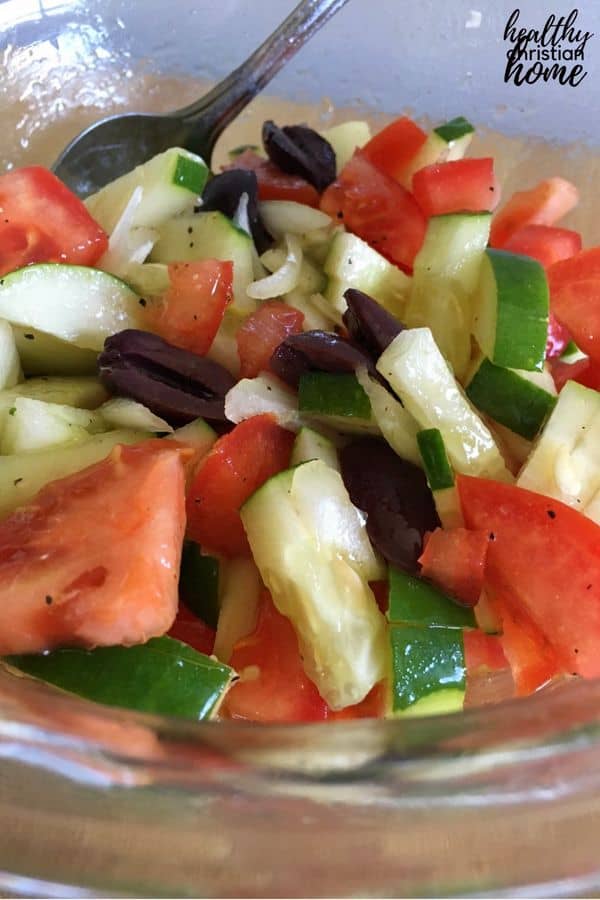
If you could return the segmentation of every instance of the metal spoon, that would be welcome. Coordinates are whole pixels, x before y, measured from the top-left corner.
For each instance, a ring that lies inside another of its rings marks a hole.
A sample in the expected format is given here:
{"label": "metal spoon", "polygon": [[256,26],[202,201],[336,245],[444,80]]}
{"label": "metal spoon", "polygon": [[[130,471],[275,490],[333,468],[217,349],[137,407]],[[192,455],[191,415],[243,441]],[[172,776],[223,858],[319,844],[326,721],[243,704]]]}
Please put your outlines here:
{"label": "metal spoon", "polygon": [[174,112],[162,115],[130,113],[111,116],[90,126],[71,141],[53,165],[54,173],[82,198],[89,195],[120,175],[172,146],[181,146],[201,155],[208,165],[217,139],[225,128],[330,17],[345,5],[348,0],[302,0],[282,23],[249,58],[200,100]]}

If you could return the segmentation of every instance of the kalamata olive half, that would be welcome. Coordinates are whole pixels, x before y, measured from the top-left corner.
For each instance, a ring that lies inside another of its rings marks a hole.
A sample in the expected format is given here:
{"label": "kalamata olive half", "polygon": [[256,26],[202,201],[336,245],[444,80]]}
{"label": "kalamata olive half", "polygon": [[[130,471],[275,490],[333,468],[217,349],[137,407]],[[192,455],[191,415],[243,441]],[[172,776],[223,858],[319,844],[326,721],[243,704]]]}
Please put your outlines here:
{"label": "kalamata olive half", "polygon": [[310,371],[321,371],[335,373],[347,373],[354,372],[358,366],[365,366],[372,371],[373,365],[371,361],[363,352],[348,341],[331,332],[314,330],[288,336],[276,349],[270,359],[270,369],[290,386],[297,387],[301,376]]}
{"label": "kalamata olive half", "polygon": [[413,464],[400,458],[386,443],[375,438],[365,438],[350,443],[340,451],[340,462],[343,481],[353,503],[367,515],[367,533],[374,546],[388,562],[410,573],[416,573],[419,569],[417,563],[422,551],[424,534],[440,525],[433,498],[422,470]]}
{"label": "kalamata olive half", "polygon": [[343,321],[352,339],[376,360],[387,348],[405,326],[376,301],[367,294],[357,289],[350,288],[345,291],[344,296],[347,302],[347,309],[343,315]]}
{"label": "kalamata olive half", "polygon": [[335,152],[329,142],[314,130],[304,125],[278,127],[273,121],[269,120],[263,124],[262,136],[264,148],[271,161],[285,173],[301,176],[321,192],[336,179],[336,159]]}
{"label": "kalamata olive half", "polygon": [[264,252],[273,244],[273,239],[266,229],[260,216],[258,204],[258,185],[256,175],[254,171],[232,168],[210,178],[205,187],[202,197],[202,204],[201,211],[219,211],[229,218],[233,218],[239,205],[242,195],[246,194],[248,198],[248,204],[247,208],[249,224],[253,240],[259,254]]}
{"label": "kalamata olive half", "polygon": [[98,358],[99,377],[112,393],[139,401],[174,426],[180,426],[200,417],[216,422],[225,422],[224,399],[227,392],[235,383],[235,379],[224,367],[213,361],[169,344],[157,335],[134,329],[128,329],[108,338]]}

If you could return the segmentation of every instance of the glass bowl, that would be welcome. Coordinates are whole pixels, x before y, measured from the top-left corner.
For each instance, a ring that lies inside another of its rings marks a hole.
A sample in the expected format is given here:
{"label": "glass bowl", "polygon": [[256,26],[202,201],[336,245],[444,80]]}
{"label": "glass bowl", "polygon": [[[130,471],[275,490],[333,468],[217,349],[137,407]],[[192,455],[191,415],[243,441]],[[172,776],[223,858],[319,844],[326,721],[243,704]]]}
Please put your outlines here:
{"label": "glass bowl", "polygon": [[[496,896],[592,896],[600,887],[600,683],[571,680],[524,700],[510,700],[449,716],[382,722],[359,721],[317,726],[255,726],[231,723],[196,723],[151,717],[96,706],[0,670],[0,891],[3,896]],[[576,180],[584,200],[570,221],[598,244],[592,197],[599,162],[600,120],[593,113],[600,58],[590,37],[582,65],[588,75],[575,87],[548,80],[518,86],[505,79],[513,3],[478,0],[400,4],[395,0],[353,0],[274,80],[267,97],[258,99],[222,141],[234,146],[256,131],[264,116],[321,124],[368,113],[378,123],[403,110],[438,121],[463,113],[479,126],[478,147],[496,154],[505,191],[547,175],[563,174]],[[237,65],[292,8],[287,0],[248,4],[235,0],[0,0],[2,65],[0,168],[19,161],[50,163],[63,145],[84,125],[111,111],[161,109],[184,105],[202,87]],[[540,28],[550,13],[546,5],[530,0],[518,24]],[[589,2],[578,13],[577,29],[600,33],[600,8]],[[555,15],[568,15],[572,7],[559,2]]]}

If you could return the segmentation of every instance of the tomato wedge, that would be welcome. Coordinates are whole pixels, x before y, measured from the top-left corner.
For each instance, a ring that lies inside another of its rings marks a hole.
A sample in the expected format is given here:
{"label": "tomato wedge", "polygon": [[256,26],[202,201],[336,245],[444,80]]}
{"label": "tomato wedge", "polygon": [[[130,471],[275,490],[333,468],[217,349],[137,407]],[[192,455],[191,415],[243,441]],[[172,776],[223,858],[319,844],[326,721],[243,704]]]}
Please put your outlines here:
{"label": "tomato wedge", "polygon": [[556,263],[549,268],[547,272],[551,298],[555,295],[566,285],[579,281],[592,280],[600,277],[600,247],[594,247],[579,253],[574,256]]}
{"label": "tomato wedge", "polygon": [[444,591],[461,601],[466,605],[473,606],[478,602],[483,586],[485,562],[489,543],[489,534],[483,531],[473,531],[462,528],[445,529],[437,528],[428,537],[422,554],[419,560],[422,576],[434,582]]}
{"label": "tomato wedge", "polygon": [[415,199],[427,217],[464,211],[469,212],[492,211],[498,204],[500,197],[500,187],[493,170],[493,158],[483,158],[481,159],[464,159],[426,166],[415,173],[412,180],[412,188]]}
{"label": "tomato wedge", "polygon": [[273,163],[250,150],[246,150],[236,158],[232,164],[225,168],[231,169],[238,168],[254,170],[257,177],[259,199],[263,201],[272,200],[287,200],[317,208],[319,204],[319,194],[314,186],[299,176],[284,173]]}
{"label": "tomato wedge", "polygon": [[513,485],[459,475],[457,482],[466,527],[485,531],[495,536],[489,543],[485,573],[485,587],[492,598],[508,600],[514,616],[518,616],[517,630],[522,620],[530,620],[554,651],[558,665],[565,671],[592,678],[600,675],[600,655],[598,649],[600,638],[600,526],[564,504]]}
{"label": "tomato wedge", "polygon": [[44,487],[32,502],[0,522],[0,594],[3,600],[0,621],[0,654],[33,653],[69,644],[86,647],[141,643],[170,629],[176,613],[178,598],[178,577],[185,520],[184,493],[184,463],[189,453],[173,442],[153,440],[133,446],[117,446],[105,460]]}
{"label": "tomato wedge", "polygon": [[403,182],[410,163],[427,139],[427,134],[408,117],[402,116],[392,122],[376,134],[362,149],[363,153],[373,165],[396,181]]}
{"label": "tomato wedge", "polygon": [[395,264],[410,270],[423,241],[426,228],[426,219],[411,193],[375,166],[362,151],[358,150],[342,170],[337,180],[328,187],[321,197],[321,209],[333,218],[343,222],[347,229],[360,237]]}
{"label": "tomato wedge", "polygon": [[10,171],[0,177],[0,276],[29,264],[44,262],[58,262],[90,266],[94,265],[108,247],[108,236],[91,216],[82,202],[51,172],[43,167],[33,166]]}
{"label": "tomato wedge", "polygon": [[579,348],[596,362],[600,362],[600,277],[563,284],[564,285],[552,295],[552,306],[553,312],[559,322],[567,328]]}
{"label": "tomato wedge", "polygon": [[552,225],[574,208],[579,201],[579,192],[573,184],[562,178],[556,177],[542,181],[529,190],[515,193],[494,218],[491,229],[490,246],[497,248],[503,248],[512,235],[526,225]]}
{"label": "tomato wedge", "polygon": [[572,380],[587,387],[600,391],[600,365],[587,358],[583,358],[573,363],[569,363],[560,359],[551,359],[550,369],[557,391],[560,391],[564,385],[568,380]]}
{"label": "tomato wedge", "polygon": [[541,631],[523,611],[514,603],[496,598],[493,603],[503,628],[501,640],[502,648],[510,666],[517,695],[524,696],[533,692],[554,678],[564,673],[564,668],[559,661],[557,653],[544,636]]}
{"label": "tomato wedge", "polygon": [[174,346],[202,355],[208,352],[222,321],[227,304],[232,301],[233,262],[209,259],[200,261],[176,263],[169,264],[168,271],[171,284],[168,291],[152,306],[147,308],[149,321],[153,330]]}
{"label": "tomato wedge", "polygon": [[558,320],[552,311],[549,312],[548,332],[545,355],[546,359],[550,360],[561,355],[571,341],[571,336],[568,329],[562,324]]}
{"label": "tomato wedge", "polygon": [[269,593],[265,591],[261,598],[256,628],[253,633],[236,643],[229,664],[240,674],[240,680],[230,689],[221,708],[221,715],[226,718],[243,719],[258,722],[295,722],[324,721],[328,716],[328,707],[313,683],[304,672],[296,634],[290,621],[276,609]]}
{"label": "tomato wedge", "polygon": [[206,549],[229,556],[250,555],[250,550],[239,512],[244,501],[271,476],[288,467],[294,438],[292,433],[280,427],[271,416],[266,414],[253,417],[239,424],[229,433],[218,439],[200,465],[192,480],[187,499],[188,536]]}
{"label": "tomato wedge", "polygon": [[463,633],[465,660],[465,664],[469,675],[483,669],[494,671],[505,669],[509,665],[503,649],[500,636],[487,634],[479,629],[465,629]]}
{"label": "tomato wedge", "polygon": [[240,364],[240,378],[251,378],[268,369],[271,356],[280,343],[289,335],[301,332],[305,314],[282,301],[267,301],[248,317],[237,333],[236,337]]}
{"label": "tomato wedge", "polygon": [[572,257],[581,251],[582,245],[581,235],[575,231],[558,227],[539,224],[530,224],[524,226],[513,233],[506,241],[503,246],[505,250],[534,258],[546,269],[555,263]]}

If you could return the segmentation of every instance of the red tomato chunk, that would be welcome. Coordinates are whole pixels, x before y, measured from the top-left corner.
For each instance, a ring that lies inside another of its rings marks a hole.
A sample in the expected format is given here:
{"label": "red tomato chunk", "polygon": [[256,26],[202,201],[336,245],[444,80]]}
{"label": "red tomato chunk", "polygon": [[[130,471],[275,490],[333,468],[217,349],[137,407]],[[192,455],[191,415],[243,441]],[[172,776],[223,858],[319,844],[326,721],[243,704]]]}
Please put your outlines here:
{"label": "red tomato chunk", "polygon": [[500,188],[493,170],[493,158],[465,159],[431,165],[420,170],[414,174],[412,182],[413,194],[423,212],[427,217],[464,211],[469,212],[492,211],[498,204],[500,197]]}

